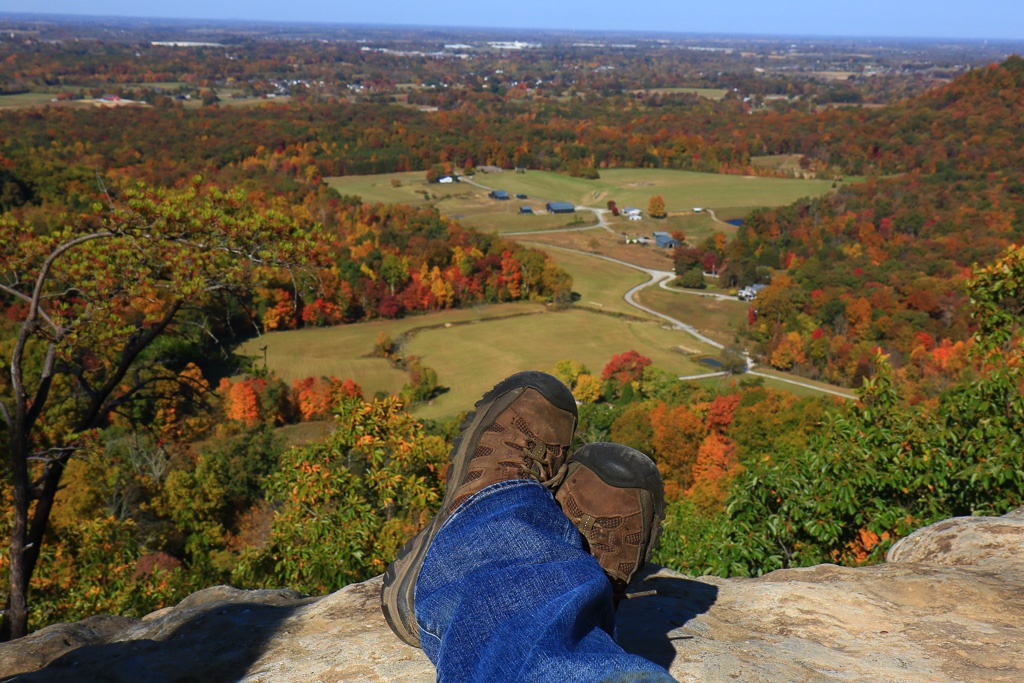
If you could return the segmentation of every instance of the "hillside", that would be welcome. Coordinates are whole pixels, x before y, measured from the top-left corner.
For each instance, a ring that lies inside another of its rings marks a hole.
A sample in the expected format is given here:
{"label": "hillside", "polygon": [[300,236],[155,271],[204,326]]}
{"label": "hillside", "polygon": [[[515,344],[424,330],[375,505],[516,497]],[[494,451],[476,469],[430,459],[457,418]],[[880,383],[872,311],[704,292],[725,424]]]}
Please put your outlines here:
{"label": "hillside", "polygon": [[838,383],[858,383],[872,372],[874,350],[880,347],[921,395],[933,395],[966,366],[964,343],[974,330],[967,314],[964,280],[973,265],[990,263],[1005,248],[1024,239],[1024,188],[1019,173],[1024,146],[1024,60],[1014,57],[1000,65],[977,70],[948,85],[855,122],[850,113],[836,119],[842,126],[830,134],[819,154],[838,155],[859,171],[852,148],[871,152],[863,159],[881,173],[907,171],[904,175],[841,188],[833,194],[781,208],[755,212],[739,232],[731,253],[734,270],[750,262],[784,270],[789,277],[778,279],[764,301],[786,301],[758,316],[750,328],[766,360],[779,368],[791,368]]}

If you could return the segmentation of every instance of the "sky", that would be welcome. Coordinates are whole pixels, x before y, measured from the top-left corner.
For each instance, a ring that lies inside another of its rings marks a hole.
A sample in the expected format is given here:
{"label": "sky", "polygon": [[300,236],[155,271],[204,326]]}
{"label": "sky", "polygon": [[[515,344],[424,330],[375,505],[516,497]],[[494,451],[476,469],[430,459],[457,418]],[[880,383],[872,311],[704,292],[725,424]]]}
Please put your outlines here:
{"label": "sky", "polygon": [[286,2],[279,0],[177,0],[173,2],[133,0],[0,0],[0,12],[196,19],[241,19],[245,20],[470,27],[648,31],[661,32],[809,36],[889,37],[1024,40],[1024,0],[763,0],[471,0],[389,0],[373,2],[346,0]]}

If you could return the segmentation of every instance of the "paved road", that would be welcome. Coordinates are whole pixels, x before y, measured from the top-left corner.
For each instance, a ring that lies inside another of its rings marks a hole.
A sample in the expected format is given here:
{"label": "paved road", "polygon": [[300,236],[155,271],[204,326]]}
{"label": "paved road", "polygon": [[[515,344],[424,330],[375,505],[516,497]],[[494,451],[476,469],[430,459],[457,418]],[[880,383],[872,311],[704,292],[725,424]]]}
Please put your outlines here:
{"label": "paved road", "polygon": [[635,295],[642,290],[656,283],[663,283],[675,277],[675,273],[671,271],[665,271],[647,268],[607,256],[569,248],[550,245],[543,245],[544,247],[578,254],[612,262],[633,269],[646,273],[650,279],[633,287],[623,295],[624,301],[631,306],[655,316],[669,323],[672,327],[686,332],[695,338],[718,349],[724,349],[723,345],[698,332],[693,326],[668,315],[650,308],[640,303],[635,299]]}
{"label": "paved road", "polygon": [[[624,301],[631,306],[648,313],[669,323],[673,328],[685,332],[700,341],[720,350],[725,349],[724,345],[700,333],[694,326],[643,305],[635,299],[635,295],[647,287],[657,284],[664,289],[680,294],[712,297],[721,300],[738,300],[738,298],[722,294],[702,292],[669,287],[668,282],[676,276],[674,272],[646,268],[635,264],[599,254],[569,248],[543,244],[544,249],[556,249],[604,260],[646,273],[650,279],[630,289],[623,297]],[[744,357],[747,363],[747,374],[783,382],[848,399],[855,399],[850,394],[796,380],[758,372],[753,369],[757,366],[751,357],[744,352]],[[592,207],[580,206],[576,208],[592,211],[598,222],[593,225],[583,227],[504,233],[500,236],[523,236],[556,232],[567,232],[603,228],[614,234],[605,217],[606,210]],[[704,375],[686,376],[679,379],[689,379],[719,376],[723,373],[709,373]],[[490,191],[493,189],[469,180],[462,180],[483,189]],[[721,222],[711,209],[704,209],[716,222]]]}

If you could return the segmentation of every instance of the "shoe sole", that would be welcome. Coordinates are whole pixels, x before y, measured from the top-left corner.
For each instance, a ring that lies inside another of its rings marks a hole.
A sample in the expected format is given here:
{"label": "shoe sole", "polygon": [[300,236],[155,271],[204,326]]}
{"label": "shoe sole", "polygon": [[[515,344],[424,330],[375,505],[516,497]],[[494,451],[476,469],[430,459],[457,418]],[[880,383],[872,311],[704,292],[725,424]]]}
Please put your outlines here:
{"label": "shoe sole", "polygon": [[660,541],[665,516],[664,505],[664,484],[656,464],[646,455],[630,447],[615,443],[605,442],[585,444],[569,458],[568,479],[576,467],[585,466],[592,471],[605,483],[616,488],[636,488],[646,490],[652,494],[655,509],[652,529],[649,543],[644,560],[650,561],[654,551]]}
{"label": "shoe sole", "polygon": [[[460,433],[453,442],[449,458],[445,495],[436,515],[425,527],[405,544],[384,574],[381,605],[384,616],[390,628],[401,640],[414,647],[420,647],[419,631],[414,612],[415,587],[425,555],[435,535],[450,515],[445,512],[453,499],[458,485],[451,484],[465,480],[471,460],[483,431],[482,426],[490,424],[523,393],[530,388],[537,390],[555,407],[577,416],[576,403],[568,389],[556,379],[544,373],[529,371],[515,374],[499,383],[483,396],[460,426]],[[471,433],[473,438],[464,438]]]}

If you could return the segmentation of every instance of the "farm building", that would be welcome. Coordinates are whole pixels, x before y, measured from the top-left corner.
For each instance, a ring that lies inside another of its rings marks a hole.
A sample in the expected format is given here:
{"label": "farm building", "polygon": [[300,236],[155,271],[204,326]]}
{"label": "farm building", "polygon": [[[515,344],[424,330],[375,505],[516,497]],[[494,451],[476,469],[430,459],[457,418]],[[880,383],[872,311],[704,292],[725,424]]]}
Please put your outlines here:
{"label": "farm building", "polygon": [[496,200],[509,200],[510,198],[506,190],[492,190],[488,195],[489,198]]}
{"label": "farm building", "polygon": [[768,286],[764,284],[754,284],[740,290],[737,295],[739,300],[744,301],[753,301],[761,291]]}
{"label": "farm building", "polygon": [[570,213],[575,212],[575,208],[573,204],[569,202],[549,202],[546,206],[549,213]]}
{"label": "farm building", "polygon": [[668,232],[654,232],[653,234],[656,246],[667,249],[672,249],[680,246],[680,242],[672,237]]}
{"label": "farm building", "polygon": [[528,206],[520,206],[519,209],[519,213],[522,214],[532,214],[533,212],[532,207]]}

